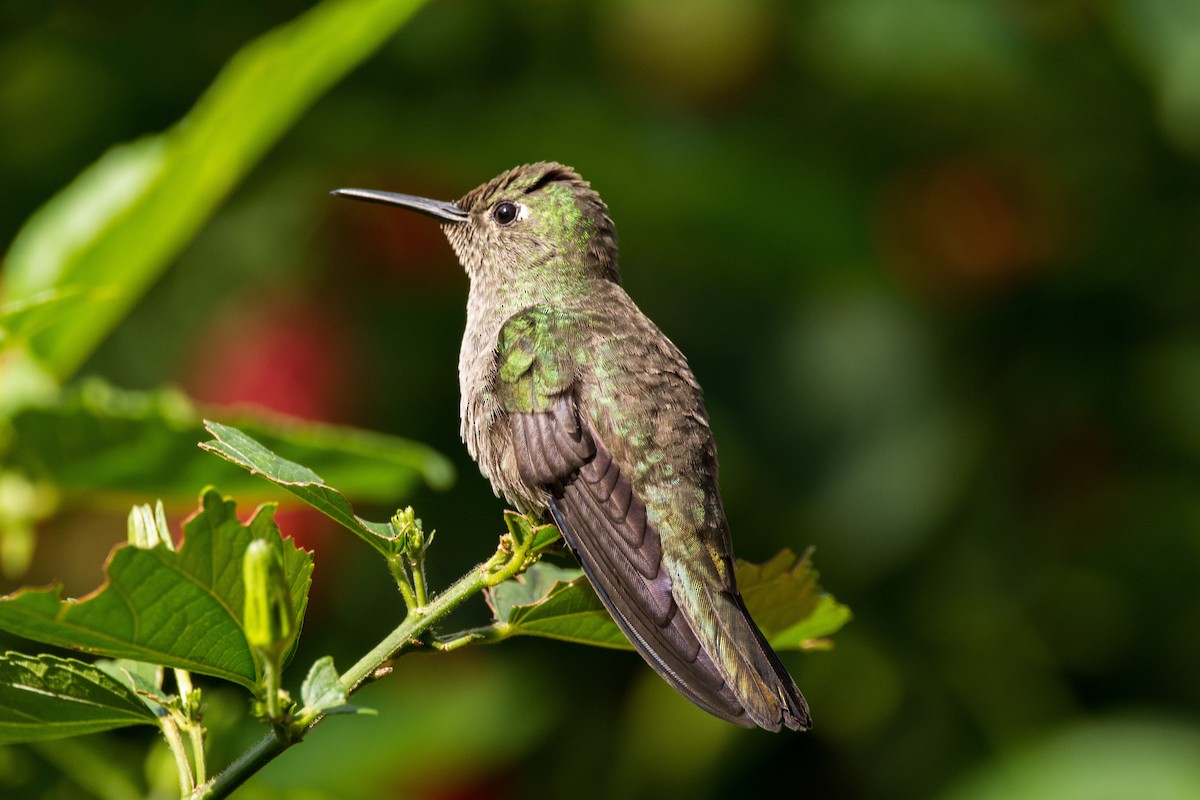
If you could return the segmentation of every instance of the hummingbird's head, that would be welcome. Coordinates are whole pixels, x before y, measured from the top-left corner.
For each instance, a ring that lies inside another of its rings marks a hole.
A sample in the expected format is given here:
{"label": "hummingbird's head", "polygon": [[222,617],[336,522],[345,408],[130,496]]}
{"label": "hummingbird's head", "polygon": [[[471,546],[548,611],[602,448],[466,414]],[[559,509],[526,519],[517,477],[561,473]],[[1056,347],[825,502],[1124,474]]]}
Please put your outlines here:
{"label": "hummingbird's head", "polygon": [[377,191],[353,189],[336,190],[334,194],[403,207],[437,218],[470,277],[506,283],[514,281],[600,278],[619,282],[615,228],[599,195],[573,169],[550,161],[513,168],[467,193],[455,203]]}

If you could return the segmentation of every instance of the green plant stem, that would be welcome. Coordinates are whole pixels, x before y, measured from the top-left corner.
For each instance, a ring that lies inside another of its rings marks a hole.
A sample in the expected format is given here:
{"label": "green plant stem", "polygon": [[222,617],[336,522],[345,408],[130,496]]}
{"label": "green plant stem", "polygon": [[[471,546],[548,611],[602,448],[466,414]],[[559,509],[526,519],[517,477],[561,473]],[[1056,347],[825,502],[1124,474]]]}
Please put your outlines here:
{"label": "green plant stem", "polygon": [[204,730],[199,720],[192,719],[186,729],[189,737],[195,769],[195,778],[198,785],[203,783],[207,780],[206,767],[206,761],[204,749]]}
{"label": "green plant stem", "polygon": [[175,680],[178,695],[182,698],[188,697],[193,690],[193,685],[191,681],[190,674],[187,670],[176,668],[172,670]]}
{"label": "green plant stem", "polygon": [[185,745],[178,726],[173,716],[168,715],[160,718],[160,728],[175,759],[180,782],[181,795],[186,796],[194,790],[195,782],[191,765],[188,759]]}
{"label": "green plant stem", "polygon": [[179,716],[181,729],[187,733],[191,749],[196,784],[203,784],[207,779],[203,735],[204,731],[196,709],[193,703],[193,694],[194,688],[188,670],[173,669],[178,696],[182,699],[183,713]]}
{"label": "green plant stem", "polygon": [[[489,560],[479,565],[435,597],[426,605],[410,610],[401,624],[367,654],[340,676],[340,683],[348,696],[375,676],[380,669],[407,647],[419,643],[422,635],[435,623],[484,588],[496,585],[520,573],[532,563],[529,552],[533,540],[519,542],[512,536],[507,534],[501,538],[501,545]],[[301,714],[292,726],[278,725],[207,784],[198,787],[190,794],[183,792],[191,800],[217,800],[228,795],[269,762],[305,736],[325,716],[318,714],[310,719]]]}
{"label": "green plant stem", "polygon": [[397,553],[386,556],[389,569],[405,603],[407,612],[411,614],[420,605],[415,594],[408,572],[406,558],[401,554]]}
{"label": "green plant stem", "polygon": [[[377,670],[407,646],[418,642],[420,636],[438,620],[451,612],[467,599],[488,586],[495,585],[494,575],[507,572],[512,562],[524,563],[524,554],[513,554],[509,564],[499,568],[506,554],[499,550],[496,556],[472,570],[422,608],[417,608],[405,618],[404,622],[394,630],[373,649],[340,676],[340,683],[349,695],[375,674]],[[515,570],[501,580],[516,574]]]}
{"label": "green plant stem", "polygon": [[280,728],[273,728],[269,732],[208,783],[199,787],[189,796],[187,800],[213,800],[227,797],[235,790],[272,760],[298,741],[299,737],[287,736]]}
{"label": "green plant stem", "polygon": [[418,557],[410,557],[409,562],[412,585],[418,607],[425,606],[428,602],[426,578],[425,574],[423,553]]}
{"label": "green plant stem", "polygon": [[281,675],[280,654],[272,652],[264,659],[265,697],[265,708],[267,717],[274,723],[280,722],[282,715],[280,701]]}

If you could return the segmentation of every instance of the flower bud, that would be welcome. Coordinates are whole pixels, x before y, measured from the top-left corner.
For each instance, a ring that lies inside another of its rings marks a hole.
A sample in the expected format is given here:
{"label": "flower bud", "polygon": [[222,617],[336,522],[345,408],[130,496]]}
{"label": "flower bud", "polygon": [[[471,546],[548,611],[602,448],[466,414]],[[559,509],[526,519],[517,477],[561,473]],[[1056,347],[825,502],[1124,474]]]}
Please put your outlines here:
{"label": "flower bud", "polygon": [[391,521],[398,534],[395,542],[396,552],[407,552],[410,556],[418,558],[422,556],[425,550],[432,541],[433,533],[426,535],[422,522],[419,518],[415,518],[415,512],[411,506],[396,512]]}
{"label": "flower bud", "polygon": [[163,543],[170,549],[174,551],[174,543],[165,516],[164,507],[160,499],[153,510],[148,504],[135,506],[131,510],[128,518],[127,529],[128,542],[138,548],[151,549]]}
{"label": "flower bud", "polygon": [[264,539],[255,539],[246,550],[243,561],[243,575],[245,592],[243,624],[246,638],[251,647],[263,653],[278,657],[294,635],[295,623],[290,592],[280,552]]}

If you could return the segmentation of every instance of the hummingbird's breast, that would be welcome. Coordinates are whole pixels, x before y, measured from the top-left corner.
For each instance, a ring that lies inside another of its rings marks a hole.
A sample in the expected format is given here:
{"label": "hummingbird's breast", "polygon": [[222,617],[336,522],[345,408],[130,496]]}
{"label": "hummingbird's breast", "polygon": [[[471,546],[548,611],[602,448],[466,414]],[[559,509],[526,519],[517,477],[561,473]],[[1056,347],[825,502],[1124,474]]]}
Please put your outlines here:
{"label": "hummingbird's breast", "polygon": [[461,436],[470,454],[482,467],[486,477],[492,478],[481,458],[484,434],[494,421],[498,408],[491,388],[496,372],[495,352],[498,335],[505,317],[505,310],[495,298],[490,296],[472,281],[467,308],[467,320],[459,356],[460,408]]}
{"label": "hummingbird's breast", "polygon": [[486,281],[473,278],[468,297],[466,326],[460,351],[459,365],[461,438],[484,476],[489,479],[497,496],[503,496],[526,512],[539,510],[542,506],[535,493],[519,492],[504,479],[514,473],[512,468],[505,470],[507,443],[507,429],[494,387],[497,373],[497,343],[502,326],[512,315],[538,301],[529,292],[497,287]]}

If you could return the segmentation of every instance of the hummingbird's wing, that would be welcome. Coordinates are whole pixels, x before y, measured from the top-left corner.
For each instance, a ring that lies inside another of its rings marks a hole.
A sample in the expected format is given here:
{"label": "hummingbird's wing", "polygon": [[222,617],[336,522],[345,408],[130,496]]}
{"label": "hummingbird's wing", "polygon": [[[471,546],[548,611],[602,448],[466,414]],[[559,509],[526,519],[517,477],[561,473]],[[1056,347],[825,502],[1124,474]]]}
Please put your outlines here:
{"label": "hummingbird's wing", "polygon": [[[594,415],[583,412],[584,374],[595,376],[597,353],[580,329],[595,333],[604,320],[582,319],[571,313],[539,305],[519,313],[506,322],[498,341],[497,399],[507,413],[511,457],[522,486],[518,493],[527,496],[538,494],[579,559],[597,594],[640,655],[674,688],[698,706],[723,719],[745,726],[808,728],[808,711],[798,690],[746,612],[733,583],[732,564],[727,552],[721,554],[729,569],[713,569],[690,583],[713,584],[700,603],[721,608],[732,631],[725,630],[716,611],[706,611],[711,624],[698,630],[680,606],[678,592],[707,590],[675,585],[663,553],[663,540],[647,514],[646,498],[639,496],[628,460],[614,455],[614,447],[625,444],[599,413]],[[735,677],[715,664],[713,651],[739,664]]]}

